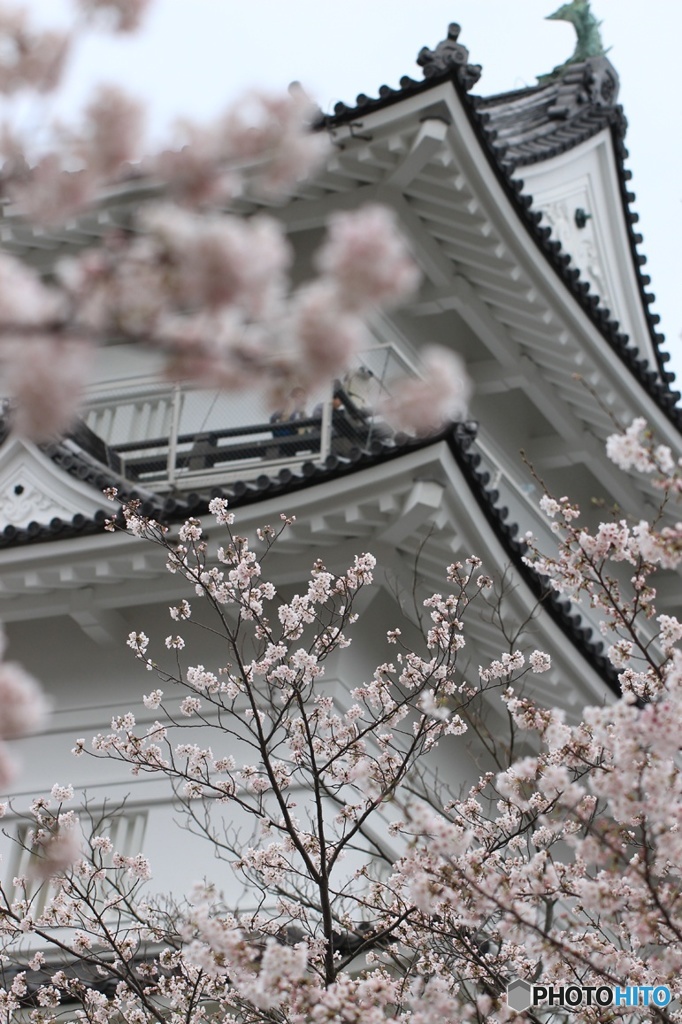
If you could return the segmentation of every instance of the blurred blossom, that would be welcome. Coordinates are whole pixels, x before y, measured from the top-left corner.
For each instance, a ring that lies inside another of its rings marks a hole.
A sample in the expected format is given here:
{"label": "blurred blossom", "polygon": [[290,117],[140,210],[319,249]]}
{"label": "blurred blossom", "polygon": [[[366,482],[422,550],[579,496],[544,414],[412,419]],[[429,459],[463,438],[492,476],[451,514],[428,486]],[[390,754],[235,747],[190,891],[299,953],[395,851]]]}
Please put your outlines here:
{"label": "blurred blossom", "polygon": [[21,436],[40,442],[55,438],[69,429],[77,413],[89,372],[91,347],[86,340],[50,335],[39,335],[7,340],[0,344],[0,357],[4,365],[5,377],[16,404],[14,411],[14,427]]}
{"label": "blurred blossom", "polygon": [[197,208],[209,203],[226,202],[240,189],[239,175],[220,159],[219,138],[214,128],[201,126],[187,120],[182,120],[176,124],[177,141],[174,147],[163,150],[150,162],[151,172],[164,182],[171,197],[181,204]]}
{"label": "blurred blossom", "polygon": [[86,206],[94,198],[96,182],[88,169],[67,170],[58,152],[50,152],[40,158],[22,174],[16,175],[8,182],[8,192],[22,214],[39,225],[48,226],[62,223],[72,215]]}
{"label": "blurred blossom", "polygon": [[56,88],[60,81],[69,51],[70,38],[67,33],[34,30],[28,23],[26,10],[19,8],[11,8],[2,4],[0,8],[0,36],[2,43],[0,50],[0,92],[10,95],[25,89],[33,89],[40,93],[50,92]]}
{"label": "blurred blossom", "polygon": [[379,205],[368,205],[350,213],[340,213],[330,216],[327,241],[317,255],[316,261],[320,270],[334,280],[338,290],[340,303],[351,311],[370,305],[390,304],[406,298],[417,289],[421,276],[419,269],[409,253],[406,242],[399,229],[395,214],[387,208]]}
{"label": "blurred blossom", "polygon": [[194,316],[170,316],[163,319],[159,326],[159,336],[169,355],[164,375],[172,380],[189,380],[208,387],[230,389],[249,386],[266,360],[257,337],[251,339],[242,320],[234,310],[225,309],[214,314],[200,313]]}
{"label": "blurred blossom", "polygon": [[37,731],[43,725],[47,711],[47,702],[36,680],[17,663],[9,662],[0,662],[0,736],[4,739],[13,739]]}
{"label": "blurred blossom", "polygon": [[85,132],[81,147],[87,166],[96,174],[106,178],[116,173],[124,163],[139,156],[139,145],[141,141],[144,118],[143,108],[139,102],[128,96],[116,86],[100,86],[86,110]]}
{"label": "blurred blossom", "polygon": [[69,869],[80,856],[80,844],[75,821],[65,825],[57,824],[52,831],[39,830],[36,834],[36,839],[32,850],[33,856],[31,860],[31,874],[38,879],[46,880]]}
{"label": "blurred blossom", "polygon": [[[0,788],[5,790],[15,778],[16,772],[15,765],[8,751],[7,746],[4,742],[0,742]],[[3,810],[0,816],[4,816],[7,804],[0,805]]]}
{"label": "blurred blossom", "polygon": [[168,300],[174,295],[176,305],[189,309],[214,308],[229,304],[237,305],[252,316],[264,316],[285,288],[285,272],[291,260],[291,250],[279,225],[270,218],[260,216],[247,220],[229,216],[203,216],[165,205],[144,211],[140,219],[142,226],[149,231],[159,246],[157,257],[171,267]]}
{"label": "blurred blossom", "polygon": [[114,31],[123,32],[131,32],[136,30],[139,26],[146,9],[149,5],[150,0],[77,0],[78,5],[84,15],[88,18],[95,18],[111,26]]}
{"label": "blurred blossom", "polygon": [[233,104],[219,125],[221,151],[224,159],[232,162],[248,164],[248,184],[253,188],[268,192],[281,192],[313,173],[329,152],[330,144],[325,133],[311,131],[311,125],[318,114],[318,109],[300,85],[293,84],[286,95],[272,94],[256,91],[248,94]]}
{"label": "blurred blossom", "polygon": [[338,294],[333,284],[319,281],[299,291],[293,305],[293,333],[301,354],[301,376],[316,381],[322,379],[330,379],[342,372],[366,340],[364,324],[357,316],[345,310],[338,300]]}
{"label": "blurred blossom", "polygon": [[390,399],[384,403],[383,412],[390,423],[399,428],[421,434],[437,429],[451,422],[460,421],[466,417],[468,404],[471,393],[471,385],[462,361],[456,354],[441,346],[429,346],[424,350],[422,359],[423,373],[422,378],[405,378],[397,384]]}
{"label": "blurred blossom", "polygon": [[60,307],[58,293],[44,285],[37,274],[20,261],[0,252],[0,327],[19,325],[38,325],[47,323],[57,316]]}

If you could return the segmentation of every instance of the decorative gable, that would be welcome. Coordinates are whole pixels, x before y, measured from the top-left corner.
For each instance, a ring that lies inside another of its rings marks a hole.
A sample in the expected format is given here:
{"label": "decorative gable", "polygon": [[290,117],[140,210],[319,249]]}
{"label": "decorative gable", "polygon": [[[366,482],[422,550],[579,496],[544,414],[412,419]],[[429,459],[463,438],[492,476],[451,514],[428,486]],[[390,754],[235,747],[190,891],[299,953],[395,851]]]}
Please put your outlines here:
{"label": "decorative gable", "polygon": [[10,526],[23,528],[32,522],[47,526],[55,516],[69,522],[77,513],[90,518],[104,505],[104,499],[90,487],[61,470],[35,446],[16,437],[10,437],[0,450],[0,530]]}
{"label": "decorative gable", "polygon": [[553,239],[558,241],[593,292],[629,337],[634,340],[652,366],[656,366],[656,356],[647,326],[646,316],[642,306],[637,277],[624,221],[617,173],[608,131],[603,131],[573,149],[537,164],[519,169],[518,176],[523,179],[525,191],[533,196],[533,208],[542,213],[544,225],[550,228]]}

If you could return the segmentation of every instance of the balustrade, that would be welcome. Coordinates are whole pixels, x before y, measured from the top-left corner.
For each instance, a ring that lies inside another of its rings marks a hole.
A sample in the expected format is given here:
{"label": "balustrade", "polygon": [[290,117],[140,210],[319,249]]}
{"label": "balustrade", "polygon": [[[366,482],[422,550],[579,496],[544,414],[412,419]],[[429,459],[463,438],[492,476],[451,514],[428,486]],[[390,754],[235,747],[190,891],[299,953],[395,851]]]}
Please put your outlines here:
{"label": "balustrade", "polygon": [[72,437],[82,448],[130,480],[159,491],[193,488],[271,473],[307,462],[322,462],[331,454],[347,459],[354,448],[366,449],[378,438],[387,439],[391,433],[376,411],[398,377],[416,371],[393,345],[381,345],[363,352],[355,368],[332,386],[301,399],[296,407],[291,398],[276,420],[263,395],[255,392],[213,392],[148,380],[100,385],[91,395],[83,419]]}

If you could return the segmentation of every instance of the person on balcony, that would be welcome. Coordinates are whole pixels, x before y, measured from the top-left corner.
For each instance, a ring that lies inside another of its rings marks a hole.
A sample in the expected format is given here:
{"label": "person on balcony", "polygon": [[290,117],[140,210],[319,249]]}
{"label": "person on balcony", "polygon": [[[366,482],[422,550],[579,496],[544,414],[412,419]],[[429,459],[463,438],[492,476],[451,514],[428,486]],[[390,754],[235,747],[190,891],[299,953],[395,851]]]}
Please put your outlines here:
{"label": "person on balcony", "polygon": [[[302,387],[298,386],[293,388],[283,408],[274,412],[270,417],[269,423],[273,424],[272,434],[274,438],[282,438],[305,434],[309,431],[309,427],[297,427],[293,425],[302,420],[307,420],[309,416],[305,408],[306,398],[306,392]],[[278,447],[278,454],[284,456],[296,454],[298,450],[298,445],[282,443]]]}

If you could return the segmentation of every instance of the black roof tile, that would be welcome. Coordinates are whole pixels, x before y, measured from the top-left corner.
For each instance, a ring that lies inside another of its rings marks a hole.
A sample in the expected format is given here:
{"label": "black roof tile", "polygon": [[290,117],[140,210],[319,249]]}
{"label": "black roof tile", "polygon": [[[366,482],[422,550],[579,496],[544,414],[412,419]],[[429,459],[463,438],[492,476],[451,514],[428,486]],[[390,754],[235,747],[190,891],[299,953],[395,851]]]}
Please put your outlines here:
{"label": "black roof tile", "polygon": [[[480,469],[480,456],[471,450],[477,433],[477,424],[471,422],[451,426],[437,434],[420,438],[398,433],[393,438],[375,439],[368,450],[355,449],[347,459],[331,454],[323,463],[307,462],[297,472],[285,467],[274,476],[263,473],[254,480],[237,481],[226,487],[168,497],[130,488],[110,471],[76,452],[64,450],[64,444],[45,445],[45,450],[55,462],[71,473],[87,470],[87,481],[98,487],[118,486],[120,499],[141,498],[143,514],[164,523],[183,521],[188,515],[206,515],[210,498],[225,497],[233,509],[254,504],[281,495],[287,495],[400,458],[407,454],[446,440],[486,519],[502,543],[512,563],[556,623],[615,693],[619,692],[617,675],[603,654],[603,643],[594,640],[591,629],[585,629],[580,616],[569,603],[561,602],[543,579],[522,561],[527,545],[517,539],[518,525],[508,522],[509,509],[497,505],[500,496],[496,489],[488,489],[489,475]],[[110,507],[96,511],[92,519],[77,513],[69,523],[55,516],[48,524],[29,523],[26,529],[8,525],[0,535],[0,549],[103,532],[106,519],[116,518],[123,527],[123,518]]]}
{"label": "black roof tile", "polygon": [[[673,377],[663,369],[668,354],[662,350],[664,336],[655,329],[660,317],[650,310],[640,269],[647,258],[637,250],[643,239],[632,227],[630,204],[636,198],[627,186],[632,174],[624,165],[628,153],[623,140],[628,125],[621,106],[617,105],[618,75],[606,57],[594,57],[568,67],[561,75],[530,87],[488,97],[470,96],[469,91],[481,73],[478,65],[468,65],[468,51],[457,42],[460,26],[450,25],[447,38],[432,51],[422,49],[418,61],[424,68],[424,81],[402,78],[399,90],[382,86],[377,97],[358,96],[355,107],[337,103],[334,114],[322,117],[320,125],[330,129],[360,119],[365,115],[451,80],[492,167],[527,228],[545,257],[614,351],[623,360],[651,398],[678,429],[682,429],[682,410],[675,405],[681,395],[668,387]],[[551,158],[580,144],[606,128],[610,131],[616,157],[622,202],[641,299],[657,364],[653,371],[646,360],[628,360],[625,355],[630,340],[619,332],[619,326],[579,279],[581,273],[568,265],[571,257],[537,225],[540,218],[532,208],[532,197],[523,193],[523,182],[511,177],[517,168]],[[422,61],[423,54],[437,54],[437,59]]]}
{"label": "black roof tile", "polygon": [[524,541],[518,539],[518,524],[508,522],[508,508],[498,507],[499,491],[487,489],[489,474],[479,469],[481,457],[470,449],[476,436],[477,424],[469,423],[457,426],[446,435],[450,448],[478,503],[484,516],[502,543],[516,570],[553,620],[615,694],[620,694],[618,674],[605,655],[602,641],[596,638],[592,628],[584,625],[581,615],[570,602],[563,599],[549,586],[547,581],[522,560],[528,549]]}

